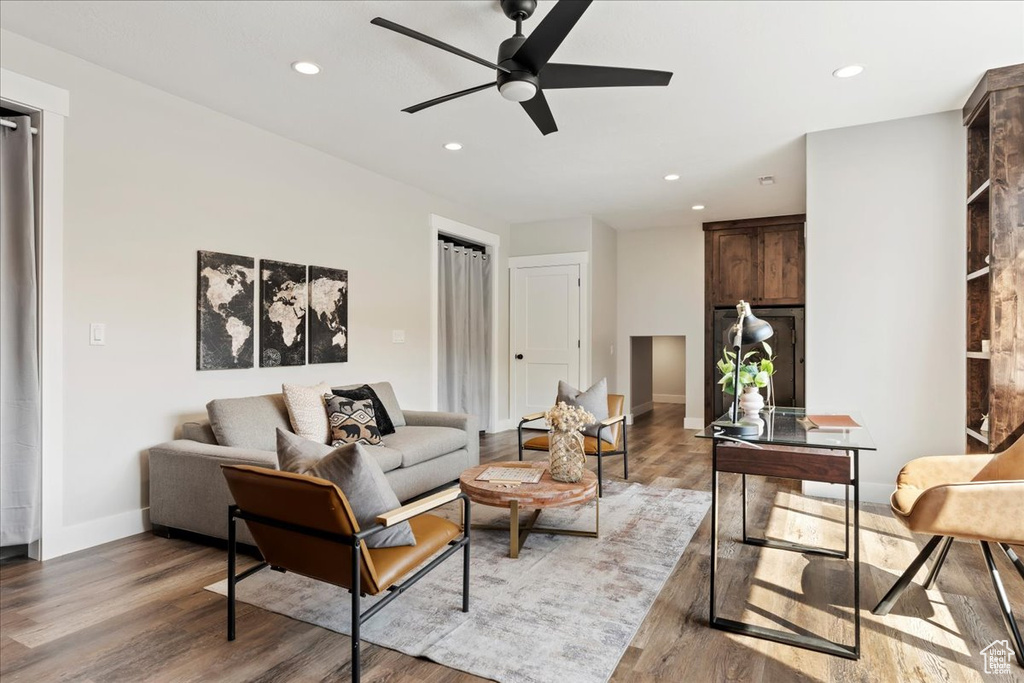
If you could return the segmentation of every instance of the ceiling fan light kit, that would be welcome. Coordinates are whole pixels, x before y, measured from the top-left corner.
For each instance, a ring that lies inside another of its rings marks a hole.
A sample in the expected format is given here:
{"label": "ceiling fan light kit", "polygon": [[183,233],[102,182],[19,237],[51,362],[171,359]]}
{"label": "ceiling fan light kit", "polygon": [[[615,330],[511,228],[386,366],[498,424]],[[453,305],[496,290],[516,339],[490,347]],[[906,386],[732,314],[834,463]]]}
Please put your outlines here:
{"label": "ceiling fan light kit", "polygon": [[544,89],[561,89],[595,87],[668,86],[672,72],[599,66],[550,63],[549,60],[593,0],[560,0],[549,12],[528,37],[522,34],[522,22],[531,17],[537,6],[536,0],[500,0],[505,15],[516,23],[515,34],[500,44],[496,64],[424,34],[379,17],[373,19],[371,23],[407,36],[495,70],[496,80],[407,107],[403,111],[413,113],[467,95],[496,87],[503,98],[520,104],[544,136],[558,130],[544,93]]}

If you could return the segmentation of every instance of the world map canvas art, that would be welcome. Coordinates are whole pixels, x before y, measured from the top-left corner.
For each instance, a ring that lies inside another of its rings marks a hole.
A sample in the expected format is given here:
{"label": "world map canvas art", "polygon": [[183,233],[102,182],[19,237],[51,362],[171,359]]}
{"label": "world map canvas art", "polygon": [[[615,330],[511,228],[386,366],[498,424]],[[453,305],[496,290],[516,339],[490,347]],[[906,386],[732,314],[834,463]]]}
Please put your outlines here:
{"label": "world map canvas art", "polygon": [[197,329],[197,370],[210,370],[252,368],[254,363],[254,334],[255,258],[214,252],[198,251]]}
{"label": "world map canvas art", "polygon": [[310,364],[348,362],[348,271],[315,266],[309,266],[309,314],[308,327]]}
{"label": "world map canvas art", "polygon": [[306,364],[306,323],[307,303],[306,266],[261,259],[260,264],[260,293],[261,304],[260,327],[260,367],[296,366]]}

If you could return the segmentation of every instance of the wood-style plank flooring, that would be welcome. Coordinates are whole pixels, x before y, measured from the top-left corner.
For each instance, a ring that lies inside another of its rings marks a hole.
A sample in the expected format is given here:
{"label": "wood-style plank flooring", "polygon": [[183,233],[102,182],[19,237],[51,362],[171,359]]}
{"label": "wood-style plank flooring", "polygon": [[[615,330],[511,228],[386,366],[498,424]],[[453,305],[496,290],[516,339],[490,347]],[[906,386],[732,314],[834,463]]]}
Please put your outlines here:
{"label": "wood-style plank flooring", "polygon": [[[202,589],[225,575],[225,550],[184,540],[143,534],[47,562],[17,561],[0,566],[0,677],[5,681],[298,681],[349,680],[348,637],[239,603],[237,642],[225,641],[225,599]],[[949,681],[1024,680],[1022,669],[1001,677],[985,675],[979,649],[1006,636],[979,547],[968,543],[954,543],[936,589],[926,592],[914,585],[885,619],[872,616],[870,610],[927,540],[913,537],[892,519],[887,507],[862,504],[863,657],[856,662],[712,630],[707,627],[710,515],[702,523],[618,666],[612,681]],[[834,638],[852,639],[850,566],[847,562],[739,545],[739,477],[724,476],[719,605],[720,614],[771,626],[828,633]],[[630,430],[630,480],[650,485],[710,490],[709,446],[682,429],[682,406],[660,404]],[[771,537],[842,547],[842,507],[799,495],[790,482],[751,479],[749,511],[752,532],[762,529]],[[480,681],[473,676],[366,643],[363,652],[364,681]],[[484,461],[515,458],[515,432],[485,437],[481,447]],[[1003,558],[997,558],[1012,603],[1024,614],[1024,584]],[[604,476],[621,478],[620,462],[609,458]],[[400,598],[387,609],[402,609]]]}

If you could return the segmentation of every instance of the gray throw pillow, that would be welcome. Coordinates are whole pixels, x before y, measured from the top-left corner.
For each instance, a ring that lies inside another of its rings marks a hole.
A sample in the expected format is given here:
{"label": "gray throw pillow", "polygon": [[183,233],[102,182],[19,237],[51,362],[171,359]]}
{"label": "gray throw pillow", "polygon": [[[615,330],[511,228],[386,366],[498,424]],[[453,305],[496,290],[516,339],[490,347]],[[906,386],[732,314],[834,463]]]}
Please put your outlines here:
{"label": "gray throw pillow", "polygon": [[[377,461],[362,444],[347,444],[335,449],[278,428],[277,439],[279,465],[282,470],[312,476],[330,481],[339,487],[347,499],[360,528],[364,529],[374,526],[378,515],[400,507],[400,503]],[[370,548],[380,548],[415,545],[416,541],[408,522],[404,521],[367,538],[366,545]]]}
{"label": "gray throw pillow", "polygon": [[[589,425],[582,430],[585,435],[597,438],[601,421],[609,417],[608,402],[607,379],[603,378],[585,391],[581,392],[564,381],[559,380],[557,402],[564,402],[569,405],[582,407],[595,416],[595,423]],[[612,428],[605,428],[600,434],[602,440],[614,446],[613,432]]]}

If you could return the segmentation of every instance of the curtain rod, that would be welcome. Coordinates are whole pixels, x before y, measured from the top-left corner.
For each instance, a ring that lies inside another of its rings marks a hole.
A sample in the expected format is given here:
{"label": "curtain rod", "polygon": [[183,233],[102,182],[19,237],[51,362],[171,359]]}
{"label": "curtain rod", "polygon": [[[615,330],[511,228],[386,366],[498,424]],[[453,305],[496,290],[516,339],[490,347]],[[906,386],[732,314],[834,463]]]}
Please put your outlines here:
{"label": "curtain rod", "polygon": [[[18,125],[12,121],[5,119],[0,119],[0,124],[1,126],[13,129],[17,129]],[[30,130],[32,134],[37,134],[38,132],[37,128],[31,126]]]}

